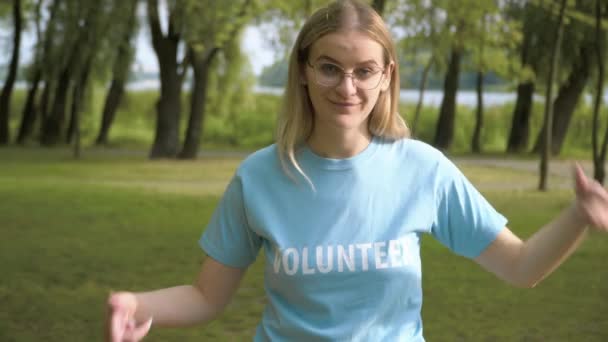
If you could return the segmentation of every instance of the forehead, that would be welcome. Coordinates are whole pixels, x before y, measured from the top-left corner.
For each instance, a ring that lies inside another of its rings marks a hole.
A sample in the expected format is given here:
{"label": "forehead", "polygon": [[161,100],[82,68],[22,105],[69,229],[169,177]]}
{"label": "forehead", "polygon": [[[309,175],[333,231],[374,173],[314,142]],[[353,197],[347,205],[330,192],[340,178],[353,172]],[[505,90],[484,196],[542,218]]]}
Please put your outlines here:
{"label": "forehead", "polygon": [[344,65],[356,64],[371,60],[376,62],[379,65],[383,65],[384,55],[382,45],[365,34],[354,30],[347,31],[338,31],[323,36],[313,43],[311,47],[309,59],[315,61],[321,57],[328,57]]}

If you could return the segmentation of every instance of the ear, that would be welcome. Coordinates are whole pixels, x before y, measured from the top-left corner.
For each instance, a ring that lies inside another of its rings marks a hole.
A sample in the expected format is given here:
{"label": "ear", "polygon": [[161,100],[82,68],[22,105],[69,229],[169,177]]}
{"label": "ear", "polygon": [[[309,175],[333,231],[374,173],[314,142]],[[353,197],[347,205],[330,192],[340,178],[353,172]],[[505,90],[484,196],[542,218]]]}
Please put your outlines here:
{"label": "ear", "polygon": [[381,92],[384,92],[388,90],[390,86],[392,78],[392,75],[395,65],[393,61],[391,61],[387,66],[385,71],[384,72],[386,76],[384,78],[381,84]]}

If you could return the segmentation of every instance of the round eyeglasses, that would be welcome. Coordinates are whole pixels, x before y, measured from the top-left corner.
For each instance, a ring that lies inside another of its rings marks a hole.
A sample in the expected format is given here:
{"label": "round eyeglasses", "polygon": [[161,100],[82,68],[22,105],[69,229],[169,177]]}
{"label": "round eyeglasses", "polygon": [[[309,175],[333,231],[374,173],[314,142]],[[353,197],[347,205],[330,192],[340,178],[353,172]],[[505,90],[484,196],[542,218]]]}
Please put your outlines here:
{"label": "round eyeglasses", "polygon": [[328,87],[334,87],[340,84],[345,76],[350,76],[355,87],[365,90],[371,90],[377,88],[383,78],[385,69],[382,69],[370,67],[361,67],[357,68],[350,73],[345,72],[342,68],[335,64],[323,61],[315,63],[314,65],[307,61],[308,66],[313,69],[316,83],[321,86]]}

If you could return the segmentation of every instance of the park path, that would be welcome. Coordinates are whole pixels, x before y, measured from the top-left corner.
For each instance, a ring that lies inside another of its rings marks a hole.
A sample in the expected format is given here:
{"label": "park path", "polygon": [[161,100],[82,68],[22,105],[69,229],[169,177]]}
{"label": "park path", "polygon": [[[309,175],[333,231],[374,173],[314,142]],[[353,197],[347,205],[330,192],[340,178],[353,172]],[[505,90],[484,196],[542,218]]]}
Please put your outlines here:
{"label": "park path", "polygon": [[[476,185],[482,190],[536,190],[538,187],[539,163],[539,159],[520,159],[492,157],[458,156],[448,156],[454,163],[460,166],[486,167],[491,168],[508,169],[530,174],[519,182],[495,181],[477,182]],[[570,160],[556,159],[550,161],[549,168],[549,177],[548,187],[551,189],[572,189],[573,185],[572,180],[573,165],[578,162],[583,168],[588,176],[591,177],[593,173],[593,166],[590,160]],[[209,151],[202,151],[198,156],[212,158],[230,157],[239,158],[244,158],[249,153],[243,152]]]}
{"label": "park path", "polygon": [[[470,156],[448,156],[453,162],[461,167],[481,167],[513,170],[530,175],[525,177],[521,178],[516,182],[494,180],[475,183],[482,190],[536,190],[538,186],[539,159],[518,159],[481,156],[482,157]],[[555,159],[550,161],[549,170],[550,177],[549,184],[550,189],[572,189],[572,169],[575,162],[580,163],[588,176],[592,176],[593,170],[592,163],[587,160],[580,161],[574,160],[569,160]],[[204,150],[199,153],[198,157],[211,159],[218,158],[228,158],[243,159],[251,152],[235,151],[224,151]],[[129,155],[145,155],[146,152],[133,150],[111,151],[97,150],[97,153],[105,153]]]}
{"label": "park path", "polygon": [[[457,164],[461,166],[473,166],[490,167],[513,170],[528,173],[530,176],[518,183],[498,182],[479,184],[482,189],[518,189],[522,190],[527,189],[538,189],[540,161],[536,159],[524,160],[520,159],[473,157],[453,157],[452,160]],[[549,177],[548,187],[551,189],[573,189],[573,168],[576,163],[580,164],[588,176],[592,178],[593,172],[593,166],[591,161],[585,160],[551,160],[549,164]]]}

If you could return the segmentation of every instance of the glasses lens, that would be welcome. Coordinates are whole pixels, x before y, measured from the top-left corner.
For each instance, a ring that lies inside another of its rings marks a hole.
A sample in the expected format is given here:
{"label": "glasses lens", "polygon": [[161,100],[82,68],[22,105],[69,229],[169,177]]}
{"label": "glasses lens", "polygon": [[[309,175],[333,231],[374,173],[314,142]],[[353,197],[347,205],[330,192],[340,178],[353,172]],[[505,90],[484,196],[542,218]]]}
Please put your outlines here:
{"label": "glasses lens", "polygon": [[357,86],[362,89],[368,90],[375,89],[379,84],[381,80],[382,76],[382,72],[378,70],[373,72],[362,75],[358,74],[354,74],[357,81]]}
{"label": "glasses lens", "polygon": [[346,74],[343,69],[336,65],[331,63],[321,62],[313,66],[311,65],[314,71],[316,81],[319,85],[329,87],[335,87],[341,82],[342,78],[348,75],[354,79],[356,87],[366,90],[371,90],[376,88],[379,84],[383,75],[383,70],[379,69],[371,69],[367,68],[355,69],[351,74]]}
{"label": "glasses lens", "polygon": [[317,82],[322,85],[330,87],[336,86],[339,83],[343,73],[342,69],[335,65],[330,63],[321,63],[314,66],[315,75]]}

